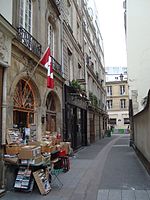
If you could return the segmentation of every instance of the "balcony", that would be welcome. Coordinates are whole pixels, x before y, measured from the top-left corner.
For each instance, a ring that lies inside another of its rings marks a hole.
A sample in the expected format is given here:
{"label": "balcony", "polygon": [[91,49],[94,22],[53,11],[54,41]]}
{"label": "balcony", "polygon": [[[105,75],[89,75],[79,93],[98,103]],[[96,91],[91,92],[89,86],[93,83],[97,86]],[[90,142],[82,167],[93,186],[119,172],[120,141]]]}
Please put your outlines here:
{"label": "balcony", "polygon": [[51,56],[52,60],[52,64],[53,68],[58,74],[62,75],[62,68],[60,64]]}
{"label": "balcony", "polygon": [[41,57],[41,47],[40,43],[38,43],[36,39],[28,32],[22,27],[19,27],[17,28],[18,32],[17,39],[31,51],[39,57]]}

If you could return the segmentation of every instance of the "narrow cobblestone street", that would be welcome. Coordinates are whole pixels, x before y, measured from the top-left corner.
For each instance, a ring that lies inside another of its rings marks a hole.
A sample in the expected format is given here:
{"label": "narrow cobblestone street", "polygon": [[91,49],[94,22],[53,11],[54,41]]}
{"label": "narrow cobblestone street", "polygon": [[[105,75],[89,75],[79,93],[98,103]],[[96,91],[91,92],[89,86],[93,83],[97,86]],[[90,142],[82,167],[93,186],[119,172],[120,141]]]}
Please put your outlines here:
{"label": "narrow cobblestone street", "polygon": [[6,193],[7,194],[0,199],[5,200],[14,200],[18,199],[27,200],[41,199],[48,200],[46,199],[57,200],[99,200],[150,200],[150,178],[145,169],[141,163],[133,150],[129,145],[129,136],[114,135],[110,138],[105,138],[94,144],[86,147],[80,150],[70,159],[71,163],[71,169],[69,172],[61,174],[60,177],[63,183],[63,187],[59,189],[53,186],[51,191],[48,195],[44,196],[41,195],[36,187],[34,189],[31,193],[24,193],[11,191]]}

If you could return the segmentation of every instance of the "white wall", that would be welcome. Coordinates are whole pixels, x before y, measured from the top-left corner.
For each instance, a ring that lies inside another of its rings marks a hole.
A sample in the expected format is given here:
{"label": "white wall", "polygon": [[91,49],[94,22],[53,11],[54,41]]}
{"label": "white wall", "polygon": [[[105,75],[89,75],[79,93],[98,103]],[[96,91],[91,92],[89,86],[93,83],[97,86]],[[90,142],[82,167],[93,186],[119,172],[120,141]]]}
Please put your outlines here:
{"label": "white wall", "polygon": [[148,91],[150,88],[150,0],[127,0],[127,63],[128,69],[129,91],[129,95],[131,99],[132,94],[132,90],[137,90],[138,94],[137,99],[138,103],[137,105],[139,106],[137,111],[140,111],[142,108],[141,102],[144,97],[147,96]]}
{"label": "white wall", "polygon": [[11,24],[12,24],[12,0],[0,0],[0,14],[4,17],[5,17],[6,20]]}
{"label": "white wall", "polygon": [[[150,162],[150,125],[149,121],[150,117],[150,102],[149,100],[147,107],[142,111],[136,115],[134,117],[134,141],[136,146],[149,162]],[[150,93],[148,94],[150,95]],[[149,97],[150,100],[150,96]]]}

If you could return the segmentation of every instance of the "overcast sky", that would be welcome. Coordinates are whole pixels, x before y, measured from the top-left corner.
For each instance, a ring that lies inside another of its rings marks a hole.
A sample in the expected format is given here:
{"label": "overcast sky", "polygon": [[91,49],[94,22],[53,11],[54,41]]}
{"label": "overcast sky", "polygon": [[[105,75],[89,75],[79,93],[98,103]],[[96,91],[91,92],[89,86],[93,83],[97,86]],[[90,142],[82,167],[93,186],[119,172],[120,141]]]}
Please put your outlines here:
{"label": "overcast sky", "polygon": [[122,66],[126,67],[127,66],[126,61],[126,49],[125,40],[124,21],[124,17],[123,0],[95,0],[96,5],[99,17],[100,25],[100,29],[103,39],[104,46],[105,64],[106,67],[113,66]]}

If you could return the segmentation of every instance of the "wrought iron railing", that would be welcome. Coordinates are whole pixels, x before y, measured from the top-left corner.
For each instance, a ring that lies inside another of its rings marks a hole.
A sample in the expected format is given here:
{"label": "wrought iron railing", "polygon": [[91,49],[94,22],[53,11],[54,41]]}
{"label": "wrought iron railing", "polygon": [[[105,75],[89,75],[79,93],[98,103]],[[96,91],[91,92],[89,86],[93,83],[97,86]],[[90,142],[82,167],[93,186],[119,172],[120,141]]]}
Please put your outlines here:
{"label": "wrought iron railing", "polygon": [[51,56],[52,60],[52,65],[54,70],[61,75],[62,75],[62,68],[60,64]]}
{"label": "wrought iron railing", "polygon": [[17,37],[20,42],[21,40],[22,44],[23,44],[30,50],[39,57],[41,57],[41,44],[38,42],[37,41],[31,34],[22,27],[19,27],[17,28],[18,32],[18,37]]}

